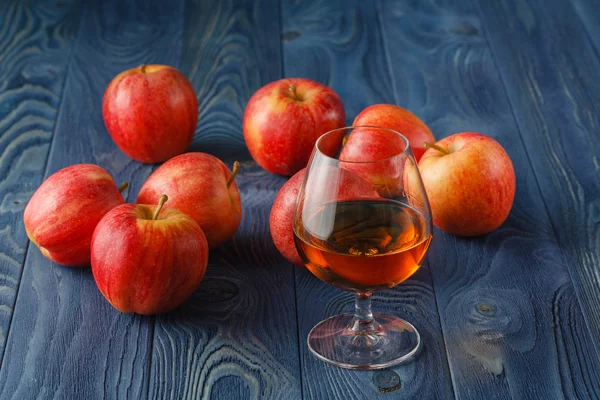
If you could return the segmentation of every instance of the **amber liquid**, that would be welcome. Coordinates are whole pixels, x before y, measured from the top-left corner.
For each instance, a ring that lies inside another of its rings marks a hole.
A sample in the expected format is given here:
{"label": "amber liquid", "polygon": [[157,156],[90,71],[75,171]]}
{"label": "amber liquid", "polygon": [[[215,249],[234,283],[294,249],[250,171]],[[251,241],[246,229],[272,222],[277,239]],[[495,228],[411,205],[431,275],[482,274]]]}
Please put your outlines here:
{"label": "amber liquid", "polygon": [[431,233],[430,222],[420,213],[412,207],[395,201],[385,200],[361,200],[322,204],[311,210],[305,209],[302,213],[304,220],[295,224],[294,230],[296,246],[307,268],[320,279],[341,289],[356,292],[368,292],[395,286],[409,277],[419,268],[426,254],[431,241]]}

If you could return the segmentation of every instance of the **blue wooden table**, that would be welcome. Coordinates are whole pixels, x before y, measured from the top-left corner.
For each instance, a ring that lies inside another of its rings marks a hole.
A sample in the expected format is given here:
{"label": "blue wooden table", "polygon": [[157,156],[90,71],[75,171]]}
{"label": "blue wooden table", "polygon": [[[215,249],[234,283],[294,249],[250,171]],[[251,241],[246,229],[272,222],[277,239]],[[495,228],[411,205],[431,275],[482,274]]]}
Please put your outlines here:
{"label": "blue wooden table", "polygon": [[[114,399],[118,398],[313,399],[600,399],[600,16],[597,0],[270,0],[176,1],[156,0],[40,1],[0,0],[0,398]],[[374,306],[412,321],[423,335],[425,346],[415,362],[380,372],[349,371],[326,365],[311,356],[304,341],[308,332],[321,319],[352,308],[352,298],[286,262],[273,247],[268,226],[270,206],[285,178],[266,173],[251,160],[241,134],[241,120],[246,102],[256,89],[271,81],[290,76],[308,77],[331,86],[344,100],[349,124],[360,110],[373,103],[394,103],[412,110],[429,124],[438,139],[459,131],[478,131],[496,138],[510,153],[517,175],[517,192],[511,215],[501,228],[485,236],[465,240],[436,230],[427,262],[408,282],[375,297]],[[168,64],[181,70],[193,83],[199,100],[199,122],[192,150],[213,153],[230,165],[240,159],[243,169],[237,180],[243,200],[244,219],[235,239],[211,253],[207,275],[191,299],[174,312],[156,317],[119,314],[98,293],[90,269],[69,269],[52,264],[27,240],[22,220],[24,205],[45,177],[70,164],[86,162],[102,165],[119,181],[130,181],[127,199],[133,201],[141,185],[156,166],[135,163],[116,148],[104,127],[100,105],[106,86],[118,72],[144,63]]]}

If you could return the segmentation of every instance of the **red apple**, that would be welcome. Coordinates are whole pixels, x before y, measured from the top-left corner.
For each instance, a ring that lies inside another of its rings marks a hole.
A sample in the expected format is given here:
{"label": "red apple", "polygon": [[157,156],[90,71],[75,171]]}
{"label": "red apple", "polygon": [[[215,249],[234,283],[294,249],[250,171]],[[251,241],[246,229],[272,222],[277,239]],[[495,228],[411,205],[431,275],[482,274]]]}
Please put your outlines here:
{"label": "red apple", "polygon": [[239,163],[234,163],[234,170],[232,174],[225,164],[217,158],[209,154],[196,152],[183,154],[168,161],[158,168],[145,182],[140,191],[136,202],[143,204],[156,204],[161,194],[166,193],[169,197],[167,207],[178,209],[191,217],[199,224],[206,236],[210,248],[216,247],[230,239],[236,232],[241,220],[242,212],[240,195],[234,180]]}
{"label": "red apple", "polygon": [[[424,142],[433,143],[435,139],[431,131],[425,123],[414,114],[399,106],[388,104],[376,104],[366,108],[354,119],[353,126],[376,126],[394,130],[405,136],[409,141],[417,162],[425,151]],[[391,157],[403,150],[399,144],[390,143],[389,136],[393,133],[385,131],[374,131],[372,136],[350,134],[340,156],[344,161],[368,161],[379,160]]]}
{"label": "red apple", "polygon": [[396,132],[386,128],[364,127],[357,127],[350,132],[339,156],[343,168],[353,172],[376,187],[380,195],[387,198],[395,197],[402,192],[403,172],[409,153],[404,151],[408,146],[407,140]]}
{"label": "red apple", "polygon": [[60,170],[49,177],[35,192],[24,211],[24,223],[29,239],[39,247],[43,255],[56,263],[68,266],[88,266],[90,262],[90,244],[93,232],[98,223],[106,213],[115,207],[124,203],[124,199],[109,173],[99,166],[90,164],[76,164]]}
{"label": "red apple", "polygon": [[305,167],[318,137],[327,132],[344,126],[345,122],[344,108],[340,97],[331,89],[326,86],[308,79],[298,78],[287,78],[270,83],[258,90],[250,99],[245,110],[243,121],[243,131],[245,140],[251,155],[260,166],[271,173],[289,176]]}
{"label": "red apple", "polygon": [[113,140],[124,153],[135,160],[146,163],[155,163],[167,160],[186,151],[194,137],[198,116],[198,103],[194,89],[185,76],[176,69],[165,65],[142,65],[142,66],[125,71],[116,76],[109,84],[104,95],[102,110],[105,124]]}
{"label": "red apple", "polygon": [[161,209],[167,198],[163,195],[158,206],[131,204],[124,204],[110,211],[99,223],[93,235],[91,249],[92,272],[99,290],[110,303],[118,310],[125,313],[133,312],[146,315],[162,313],[172,310],[188,298],[198,286],[205,273],[208,259],[208,246],[204,233],[195,221],[180,211],[173,209]]}
{"label": "red apple", "polygon": [[508,155],[501,145],[492,138],[478,133],[468,132],[455,134],[439,141],[425,152],[419,163],[422,178],[431,207],[433,222],[437,227],[450,233],[462,236],[474,236],[488,233],[500,226],[506,219],[511,209],[515,193],[516,180],[513,165]]}
{"label": "red apple", "polygon": [[[292,263],[300,266],[304,265],[295,247],[293,229],[293,220],[297,197],[305,175],[306,169],[302,169],[287,181],[281,188],[273,204],[270,215],[270,228],[272,238],[276,247],[285,258]],[[346,170],[340,169],[338,174],[324,173],[319,176],[330,176],[335,175],[339,177],[337,185],[339,189],[336,196],[338,200],[357,198],[361,197],[368,198],[377,197],[377,194],[371,185],[356,175]]]}

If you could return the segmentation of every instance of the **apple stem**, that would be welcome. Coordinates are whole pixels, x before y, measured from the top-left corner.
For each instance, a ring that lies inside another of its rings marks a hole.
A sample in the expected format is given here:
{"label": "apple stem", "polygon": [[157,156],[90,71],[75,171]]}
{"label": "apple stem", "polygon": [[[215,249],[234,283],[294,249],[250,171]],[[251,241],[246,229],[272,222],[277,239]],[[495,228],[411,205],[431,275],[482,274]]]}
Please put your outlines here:
{"label": "apple stem", "polygon": [[159,202],[152,218],[152,220],[156,220],[157,219],[162,208],[165,203],[168,199],[168,196],[163,194],[160,198],[159,201]]}
{"label": "apple stem", "polygon": [[450,153],[450,152],[440,146],[436,144],[425,142],[424,144],[425,148],[432,148],[444,154],[445,155],[449,155]]}
{"label": "apple stem", "polygon": [[293,98],[297,98],[296,88],[295,85],[291,84],[290,84],[288,89],[291,94]]}
{"label": "apple stem", "polygon": [[238,172],[240,165],[241,164],[237,161],[235,161],[233,165],[232,173],[227,182],[227,188],[229,188],[233,182]]}
{"label": "apple stem", "polygon": [[128,188],[128,182],[124,182],[119,186],[118,191],[122,193],[124,190]]}
{"label": "apple stem", "polygon": [[140,69],[142,73],[145,73],[146,68],[146,64],[142,64],[141,66],[140,64]]}

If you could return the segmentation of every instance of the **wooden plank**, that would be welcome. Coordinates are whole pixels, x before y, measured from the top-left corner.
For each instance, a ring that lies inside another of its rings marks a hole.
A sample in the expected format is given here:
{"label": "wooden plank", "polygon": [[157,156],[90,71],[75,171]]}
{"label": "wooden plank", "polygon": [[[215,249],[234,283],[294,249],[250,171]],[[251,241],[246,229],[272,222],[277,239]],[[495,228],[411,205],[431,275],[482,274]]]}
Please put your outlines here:
{"label": "wooden plank", "polygon": [[335,89],[344,102],[348,125],[361,110],[375,102],[394,103],[394,94],[390,87],[391,81],[380,35],[375,18],[374,4],[359,5],[356,1],[346,4],[341,1],[330,2],[315,0],[300,2],[289,0],[283,0],[283,27],[284,71],[286,76],[307,77],[328,85]]}
{"label": "wooden plank", "polygon": [[[600,396],[600,366],[594,352],[593,341],[586,327],[561,250],[557,242],[534,174],[530,165],[489,47],[482,32],[477,13],[468,2],[453,0],[437,2],[383,0],[379,8],[397,96],[401,105],[419,110],[438,138],[460,131],[477,131],[492,136],[504,146],[513,161],[517,176],[517,191],[511,215],[499,229],[483,237],[463,239],[436,230],[429,258],[444,334],[456,397],[463,398],[531,399],[594,398]],[[504,33],[513,31],[499,28],[510,23],[507,19],[503,24],[489,29],[499,33],[497,40],[502,41]],[[527,55],[530,60],[538,57],[533,47]],[[520,76],[526,75],[517,65]]]}
{"label": "wooden plank", "polygon": [[245,104],[254,91],[265,84],[280,77],[279,7],[277,0],[227,2],[186,1],[181,69],[191,80],[198,93],[199,105],[199,125],[192,149],[208,152],[222,158],[230,166],[236,157],[243,163],[236,181],[242,197],[243,219],[235,238],[218,249],[212,250],[206,276],[191,300],[175,312],[157,318],[154,339],[150,393],[151,398],[278,399],[300,398],[299,361],[295,309],[293,266],[282,262],[272,242],[269,231],[269,212],[275,196],[285,179],[265,172],[250,159],[241,132],[241,121]]}
{"label": "wooden plank", "polygon": [[594,0],[570,0],[586,30],[588,38],[594,46],[597,54],[600,54],[600,16],[598,12],[598,2]]}
{"label": "wooden plank", "polygon": [[[25,398],[139,398],[147,396],[153,318],[121,314],[110,306],[97,290],[90,269],[71,269],[55,265],[43,258],[37,248],[31,246],[28,252],[0,376],[0,397]],[[101,113],[102,96],[110,80],[122,70],[144,63],[159,63],[174,64],[179,59],[182,9],[161,1],[124,2],[113,0],[107,1],[87,2],[67,78],[46,176],[67,165],[84,162],[96,163],[106,168],[117,182],[127,180],[133,184],[128,197],[134,198],[135,189],[148,174],[151,168],[132,161],[117,149],[105,129]]]}
{"label": "wooden plank", "polygon": [[553,1],[547,2],[538,1],[518,2],[502,0],[486,7],[478,7],[483,27],[491,47],[509,98],[521,137],[526,147],[560,246],[568,260],[569,271],[588,326],[596,352],[600,355],[600,232],[598,225],[600,221],[600,138],[598,131],[600,124],[600,58],[570,2]]}
{"label": "wooden plank", "polygon": [[184,50],[181,66],[182,70],[190,79],[197,91],[199,106],[199,121],[191,150],[207,152],[221,158],[238,158],[251,159],[242,134],[242,118],[247,101],[254,92],[263,85],[281,77],[280,49],[277,24],[279,7],[276,0],[213,2],[206,0],[187,0],[185,7],[184,38]]}
{"label": "wooden plank", "polygon": [[62,91],[77,20],[82,10],[75,1],[64,2],[60,8],[52,1],[39,2],[37,8],[19,1],[4,2],[0,10],[0,177],[0,271],[0,362],[2,357],[22,273],[22,268],[28,243],[22,219],[24,207],[35,189],[41,182],[44,171]]}
{"label": "wooden plank", "polygon": [[[391,313],[405,318],[416,326],[422,335],[425,346],[414,362],[390,369],[390,373],[398,375],[401,381],[400,389],[388,393],[374,383],[382,372],[351,371],[331,366],[320,361],[310,354],[306,344],[307,333],[315,324],[329,316],[353,310],[353,297],[325,284],[305,270],[296,271],[298,315],[304,398],[319,399],[346,398],[453,398],[452,387],[429,269],[424,265],[414,276],[394,289],[375,294],[373,304],[374,310]],[[387,62],[374,2],[354,1],[313,1],[306,2],[283,1],[284,70],[286,76],[302,76],[317,80],[330,86],[340,94],[346,108],[348,124],[366,106],[380,102],[394,103],[390,71],[395,67]]]}

